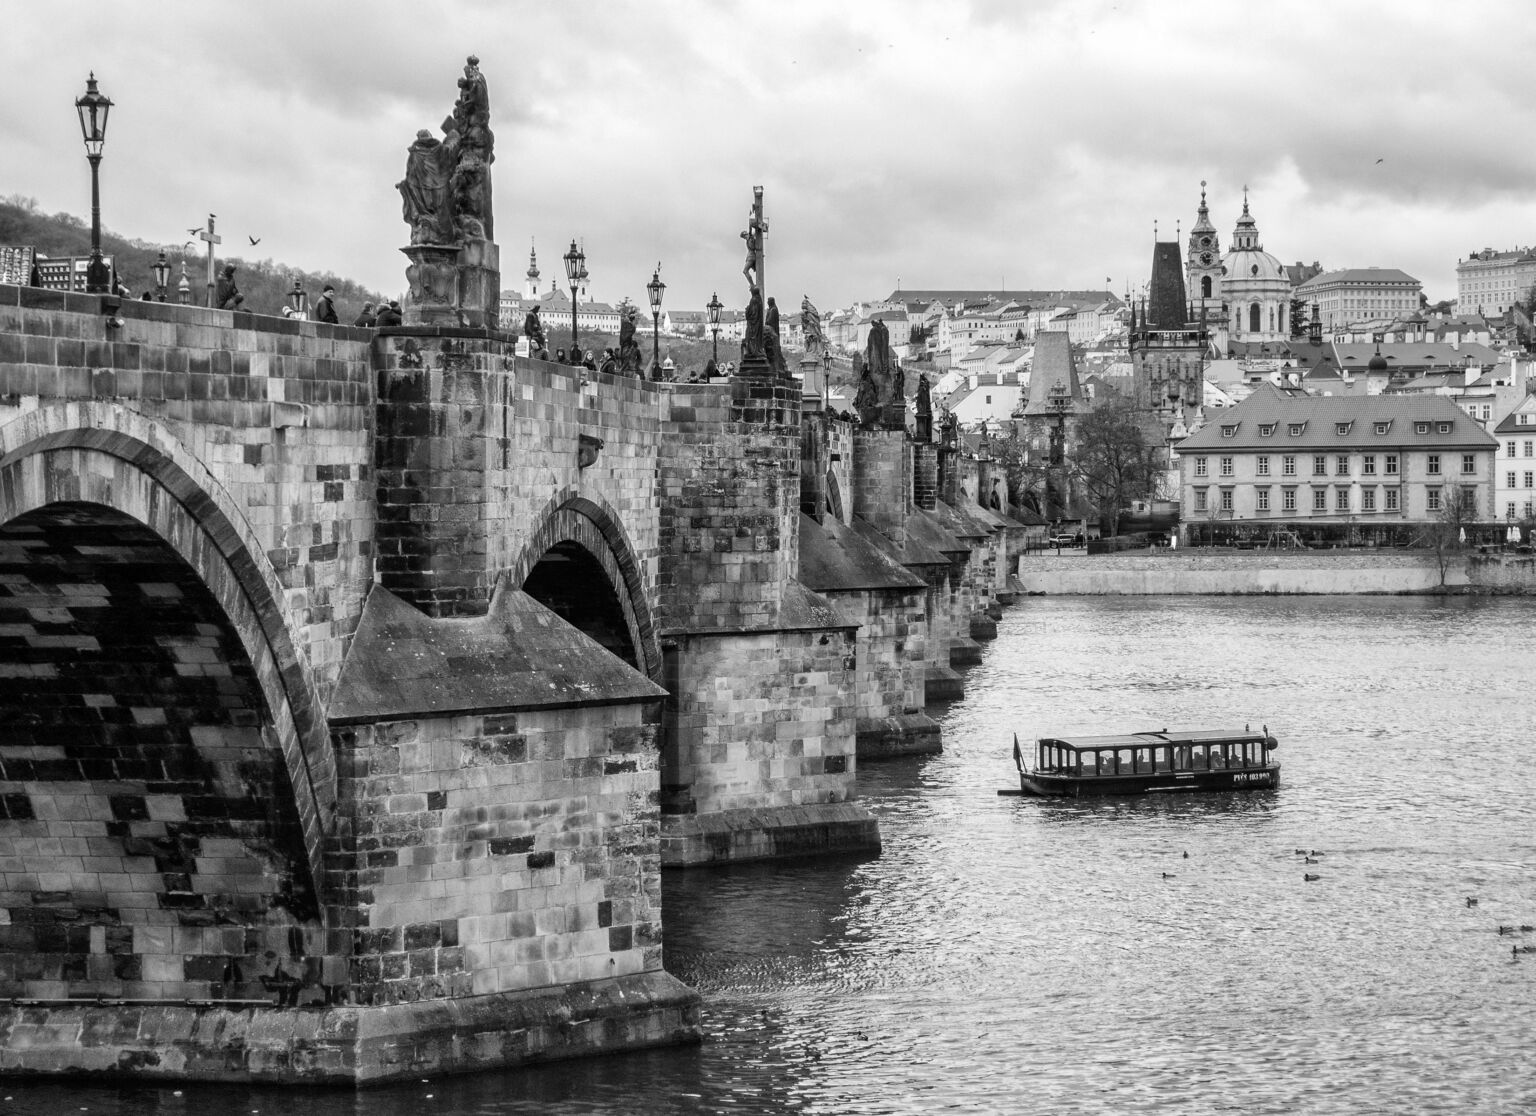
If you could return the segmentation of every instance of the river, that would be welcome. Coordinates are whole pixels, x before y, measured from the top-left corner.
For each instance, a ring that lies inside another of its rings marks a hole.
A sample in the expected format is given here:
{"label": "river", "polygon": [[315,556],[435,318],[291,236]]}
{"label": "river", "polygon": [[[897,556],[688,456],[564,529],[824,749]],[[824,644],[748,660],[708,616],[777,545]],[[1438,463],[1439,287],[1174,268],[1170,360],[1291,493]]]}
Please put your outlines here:
{"label": "river", "polygon": [[[943,713],[944,754],[864,766],[860,794],[881,821],[881,857],[667,874],[664,890],[668,968],[704,995],[705,1045],[497,1074],[430,1080],[363,1093],[199,1088],[104,1088],[0,1081],[0,1114],[284,1114],[368,1116],[683,1113],[1517,1113],[1536,1109],[1536,954],[1513,955],[1536,931],[1501,935],[1497,927],[1536,924],[1536,784],[1528,758],[1536,730],[1536,600],[1392,597],[1029,597],[1008,610],[961,700]],[[1280,740],[1282,787],[1272,791],[1113,801],[1053,802],[996,796],[1012,778],[1011,737],[1265,723]]]}

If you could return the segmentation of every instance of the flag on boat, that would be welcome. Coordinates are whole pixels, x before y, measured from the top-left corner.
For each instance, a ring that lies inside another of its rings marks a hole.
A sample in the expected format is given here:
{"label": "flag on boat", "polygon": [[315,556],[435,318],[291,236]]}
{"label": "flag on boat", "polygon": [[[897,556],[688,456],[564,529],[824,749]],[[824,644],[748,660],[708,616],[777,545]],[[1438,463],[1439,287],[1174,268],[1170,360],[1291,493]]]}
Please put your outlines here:
{"label": "flag on boat", "polygon": [[1022,756],[1020,746],[1016,732],[1013,734],[1013,756],[1017,767],[1022,767]]}

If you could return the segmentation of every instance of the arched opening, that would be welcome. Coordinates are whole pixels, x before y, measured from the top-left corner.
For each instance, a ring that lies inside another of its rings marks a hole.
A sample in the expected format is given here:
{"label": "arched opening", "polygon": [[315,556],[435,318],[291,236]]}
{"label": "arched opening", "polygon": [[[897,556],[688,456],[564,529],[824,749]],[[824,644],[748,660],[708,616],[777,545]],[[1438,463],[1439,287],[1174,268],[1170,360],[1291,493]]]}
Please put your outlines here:
{"label": "arched opening", "polygon": [[829,469],[826,475],[826,513],[841,523],[847,523],[845,516],[840,484],[836,473]]}
{"label": "arched opening", "polygon": [[267,697],[234,623],[196,570],[155,531],[124,513],[90,502],[53,502],[17,515],[0,528],[0,640],[8,666],[25,670],[24,685],[0,686],[0,718],[7,747],[0,754],[0,822],[14,855],[37,870],[0,876],[0,906],[12,914],[2,950],[27,957],[26,966],[0,966],[0,995],[20,995],[101,995],[141,999],[272,998],[262,976],[323,948],[297,803]]}
{"label": "arched opening", "polygon": [[1261,311],[1261,307],[1259,303],[1254,303],[1250,305],[1249,318],[1249,330],[1252,334],[1261,332],[1261,326],[1262,320]]}
{"label": "arched opening", "polygon": [[1212,297],[1213,287],[1211,277],[1207,275],[1201,277],[1201,297],[1208,299]]}
{"label": "arched opening", "polygon": [[601,563],[583,547],[573,541],[563,541],[551,547],[533,565],[522,585],[524,591],[563,619],[595,640],[611,653],[638,670],[645,671],[645,665],[639,658],[623,606]]}

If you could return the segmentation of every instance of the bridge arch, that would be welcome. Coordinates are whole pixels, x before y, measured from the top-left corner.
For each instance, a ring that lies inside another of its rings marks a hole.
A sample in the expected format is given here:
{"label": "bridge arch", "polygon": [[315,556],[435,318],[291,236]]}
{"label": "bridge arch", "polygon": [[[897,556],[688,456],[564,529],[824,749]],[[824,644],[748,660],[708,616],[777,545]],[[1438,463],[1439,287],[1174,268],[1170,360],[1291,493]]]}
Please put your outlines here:
{"label": "bridge arch", "polygon": [[661,652],[649,592],[638,558],[618,517],[599,499],[567,488],[550,502],[508,572],[508,584],[524,590],[656,682],[662,679]]}
{"label": "bridge arch", "polygon": [[63,530],[71,524],[125,525],[144,547],[164,546],[196,574],[186,589],[205,593],[249,666],[250,680],[261,702],[263,746],[280,752],[301,840],[300,882],[315,902],[321,901],[323,841],[335,808],[336,772],[320,698],[285,611],[282,590],[261,545],[239,507],[191,451],[161,424],[120,405],[77,401],[33,411],[0,428],[0,530]]}

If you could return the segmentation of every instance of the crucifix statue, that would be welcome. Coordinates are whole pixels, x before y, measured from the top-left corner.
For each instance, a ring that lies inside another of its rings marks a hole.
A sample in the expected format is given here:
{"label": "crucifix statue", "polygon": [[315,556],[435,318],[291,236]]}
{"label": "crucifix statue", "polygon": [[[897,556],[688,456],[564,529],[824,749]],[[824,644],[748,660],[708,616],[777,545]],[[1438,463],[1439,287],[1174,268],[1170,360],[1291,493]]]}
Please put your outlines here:
{"label": "crucifix statue", "polygon": [[[753,186],[754,198],[747,229],[740,233],[746,244],[746,260],[742,271],[750,291],[754,289],[765,297],[767,292],[764,283],[764,239],[768,232],[768,222],[763,212],[763,186]],[[756,308],[759,315],[758,327],[762,326],[761,316],[764,305],[759,301]]]}
{"label": "crucifix statue", "polygon": [[206,280],[207,288],[206,295],[208,308],[214,307],[215,282],[215,261],[214,246],[222,242],[222,237],[214,233],[216,215],[209,213],[207,229],[198,232],[198,237],[207,243],[207,263]]}

